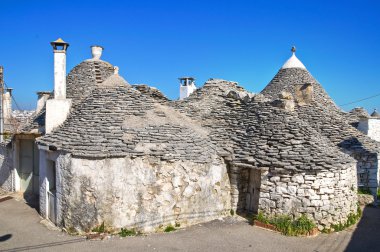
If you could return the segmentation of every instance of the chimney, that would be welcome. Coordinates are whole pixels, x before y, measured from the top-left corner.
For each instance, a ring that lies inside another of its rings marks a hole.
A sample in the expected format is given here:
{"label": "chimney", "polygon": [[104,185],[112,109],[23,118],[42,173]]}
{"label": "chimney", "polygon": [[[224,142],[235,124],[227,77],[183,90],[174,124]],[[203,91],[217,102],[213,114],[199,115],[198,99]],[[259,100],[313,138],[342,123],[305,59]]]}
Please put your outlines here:
{"label": "chimney", "polygon": [[12,110],[12,92],[13,88],[7,88],[6,90],[5,88],[5,93],[3,95],[4,113],[4,122],[5,124],[9,124],[11,118]]}
{"label": "chimney", "polygon": [[42,110],[45,105],[47,100],[48,100],[52,93],[51,92],[43,91],[39,91],[38,93],[37,91],[37,96],[38,96],[37,100],[36,113],[37,114]]}
{"label": "chimney", "polygon": [[54,99],[46,100],[46,108],[45,133],[49,133],[62,124],[66,119],[70,111],[71,103],[71,99],[66,99],[66,52],[69,44],[59,38],[58,40],[51,42],[53,48],[54,56]]}
{"label": "chimney", "polygon": [[94,45],[92,47],[91,45],[92,59],[93,60],[100,60],[100,58],[102,54],[102,52],[104,49],[102,46]]}
{"label": "chimney", "polygon": [[65,99],[66,97],[66,52],[69,45],[69,44],[65,42],[60,38],[58,40],[51,42],[52,47],[53,45],[54,53],[54,98],[57,99]]}
{"label": "chimney", "polygon": [[191,77],[183,77],[179,78],[180,82],[180,100],[182,100],[190,96],[190,94],[194,92],[196,89],[195,82],[195,78]]}

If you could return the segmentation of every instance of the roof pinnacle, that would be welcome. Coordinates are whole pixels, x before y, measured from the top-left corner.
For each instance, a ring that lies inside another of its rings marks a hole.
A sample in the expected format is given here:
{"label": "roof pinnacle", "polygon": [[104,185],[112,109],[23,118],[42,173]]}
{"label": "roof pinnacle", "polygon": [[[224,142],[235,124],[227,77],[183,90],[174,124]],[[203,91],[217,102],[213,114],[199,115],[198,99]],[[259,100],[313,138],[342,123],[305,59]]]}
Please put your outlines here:
{"label": "roof pinnacle", "polygon": [[371,115],[371,117],[375,117],[379,118],[380,116],[379,112],[378,114],[376,107]]}
{"label": "roof pinnacle", "polygon": [[296,47],[294,46],[292,46],[291,51],[294,55],[296,51]]}
{"label": "roof pinnacle", "polygon": [[296,47],[294,46],[293,45],[291,49],[292,55],[285,63],[282,67],[282,69],[291,68],[299,68],[306,69],[306,68],[301,61],[297,58],[295,54],[296,50]]}

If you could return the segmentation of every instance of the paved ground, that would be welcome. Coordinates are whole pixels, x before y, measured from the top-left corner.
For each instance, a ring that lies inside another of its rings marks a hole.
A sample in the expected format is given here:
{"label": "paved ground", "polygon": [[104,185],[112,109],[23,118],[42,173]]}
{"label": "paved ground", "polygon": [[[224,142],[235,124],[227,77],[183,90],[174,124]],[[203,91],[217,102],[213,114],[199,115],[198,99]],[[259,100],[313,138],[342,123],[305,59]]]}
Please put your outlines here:
{"label": "paved ground", "polygon": [[239,221],[232,218],[222,221],[215,221],[202,225],[198,225],[171,233],[153,234],[146,236],[120,238],[116,236],[107,240],[99,241],[89,241],[80,237],[70,236],[57,230],[49,230],[45,225],[41,224],[41,219],[35,210],[21,201],[11,199],[0,203],[0,251],[24,251],[28,250],[37,251],[127,251],[250,251],[310,251],[314,252],[331,251],[380,251],[380,208],[366,208],[362,219],[356,228],[338,233],[328,235],[322,234],[316,237],[310,238],[285,237],[279,234],[248,225],[243,221]]}

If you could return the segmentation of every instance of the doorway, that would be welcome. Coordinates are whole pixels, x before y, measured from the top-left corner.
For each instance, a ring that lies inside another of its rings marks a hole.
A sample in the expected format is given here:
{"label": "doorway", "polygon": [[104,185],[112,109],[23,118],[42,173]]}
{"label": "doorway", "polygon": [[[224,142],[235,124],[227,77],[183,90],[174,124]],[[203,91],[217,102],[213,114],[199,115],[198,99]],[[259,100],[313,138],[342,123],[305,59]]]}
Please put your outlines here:
{"label": "doorway", "polygon": [[49,220],[55,224],[56,224],[56,166],[54,161],[47,160],[47,171],[46,175],[47,179],[47,215]]}
{"label": "doorway", "polygon": [[261,173],[261,170],[250,169],[249,172],[249,176],[247,192],[246,199],[246,211],[249,213],[257,214],[258,212],[259,201],[260,195]]}
{"label": "doorway", "polygon": [[39,155],[37,146],[34,140],[30,139],[20,139],[19,158],[18,172],[20,180],[20,190],[24,195],[24,197],[38,197],[39,193]]}

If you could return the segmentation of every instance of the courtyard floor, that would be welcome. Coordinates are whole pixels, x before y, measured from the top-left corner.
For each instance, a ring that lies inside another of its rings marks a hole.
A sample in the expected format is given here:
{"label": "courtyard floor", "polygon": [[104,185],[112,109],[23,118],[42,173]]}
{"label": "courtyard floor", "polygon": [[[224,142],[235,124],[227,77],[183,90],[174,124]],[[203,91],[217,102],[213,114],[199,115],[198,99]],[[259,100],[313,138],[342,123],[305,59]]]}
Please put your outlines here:
{"label": "courtyard floor", "polygon": [[115,236],[105,240],[87,240],[81,237],[68,235],[51,227],[42,220],[35,209],[30,207],[21,200],[11,199],[0,202],[0,251],[216,251],[310,251],[314,252],[331,251],[380,251],[380,208],[365,207],[363,217],[357,226],[341,232],[327,235],[323,233],[316,237],[289,237],[248,225],[244,220],[230,217],[224,220],[218,220],[168,233],[151,234],[146,236],[142,236],[122,238]]}

